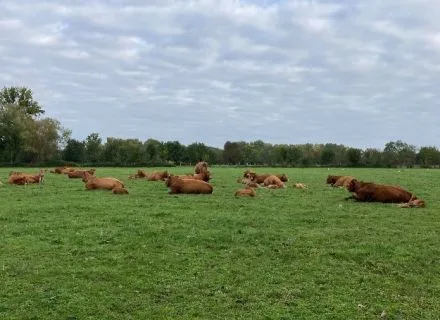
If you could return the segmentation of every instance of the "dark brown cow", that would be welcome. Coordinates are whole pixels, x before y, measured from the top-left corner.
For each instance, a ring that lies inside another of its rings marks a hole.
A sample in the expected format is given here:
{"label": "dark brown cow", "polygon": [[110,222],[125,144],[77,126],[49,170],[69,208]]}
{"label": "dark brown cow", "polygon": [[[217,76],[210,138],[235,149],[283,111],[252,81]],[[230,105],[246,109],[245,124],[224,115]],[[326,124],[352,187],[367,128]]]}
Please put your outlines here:
{"label": "dark brown cow", "polygon": [[181,193],[190,194],[212,194],[213,190],[213,186],[205,181],[193,179],[182,179],[177,176],[170,175],[165,181],[165,185],[169,188],[169,194],[177,194]]}
{"label": "dark brown cow", "polygon": [[356,201],[369,202],[396,203],[406,203],[412,200],[418,199],[413,194],[397,186],[385,185],[368,182],[363,182],[353,179],[347,187],[348,191],[353,193],[353,195],[345,199],[354,198]]}

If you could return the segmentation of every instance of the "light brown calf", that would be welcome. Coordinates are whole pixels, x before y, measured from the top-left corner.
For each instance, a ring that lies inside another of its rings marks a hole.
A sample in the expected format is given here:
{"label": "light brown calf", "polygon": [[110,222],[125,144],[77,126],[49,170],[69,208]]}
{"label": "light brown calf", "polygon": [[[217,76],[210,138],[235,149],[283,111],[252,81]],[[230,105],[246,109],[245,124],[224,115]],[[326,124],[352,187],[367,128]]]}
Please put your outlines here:
{"label": "light brown calf", "polygon": [[169,194],[177,194],[181,193],[190,194],[211,194],[213,191],[213,186],[205,181],[192,179],[183,179],[177,176],[170,175],[165,181],[165,185],[169,188]]}
{"label": "light brown calf", "polygon": [[255,197],[256,195],[256,193],[254,189],[250,187],[246,187],[242,189],[240,189],[235,191],[235,197],[244,196]]}

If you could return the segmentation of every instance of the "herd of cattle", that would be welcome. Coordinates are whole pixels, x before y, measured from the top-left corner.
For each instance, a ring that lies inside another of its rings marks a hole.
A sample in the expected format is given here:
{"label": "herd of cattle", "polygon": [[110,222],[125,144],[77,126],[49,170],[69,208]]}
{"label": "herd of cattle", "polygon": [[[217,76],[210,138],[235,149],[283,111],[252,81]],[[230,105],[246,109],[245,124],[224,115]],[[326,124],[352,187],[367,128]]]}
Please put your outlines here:
{"label": "herd of cattle", "polygon": [[[377,183],[360,181],[352,176],[340,176],[328,175],[326,183],[334,187],[346,188],[351,194],[345,200],[352,199],[363,202],[397,203],[401,207],[407,208],[416,207],[425,207],[425,201],[418,199],[415,195],[399,186],[378,184]],[[201,161],[196,164],[193,173],[182,175],[171,174],[166,171],[154,171],[148,174],[143,170],[138,170],[136,174],[130,175],[128,179],[144,179],[148,181],[164,181],[166,186],[169,190],[169,194],[213,194],[213,186],[210,182],[211,176],[207,162]],[[102,189],[111,191],[115,194],[129,194],[123,182],[113,177],[95,177],[95,169],[81,170],[71,167],[65,166],[56,168],[50,172],[56,174],[64,174],[73,179],[82,179],[87,190]],[[286,188],[287,174],[259,174],[251,170],[245,170],[242,177],[236,181],[245,185],[234,192],[235,197],[243,196],[256,197],[256,188],[264,188],[275,189]],[[11,172],[8,179],[8,184],[23,185],[43,182],[46,170],[40,170],[39,174],[31,174],[19,172]],[[300,189],[309,189],[304,183],[295,183],[292,187]]]}

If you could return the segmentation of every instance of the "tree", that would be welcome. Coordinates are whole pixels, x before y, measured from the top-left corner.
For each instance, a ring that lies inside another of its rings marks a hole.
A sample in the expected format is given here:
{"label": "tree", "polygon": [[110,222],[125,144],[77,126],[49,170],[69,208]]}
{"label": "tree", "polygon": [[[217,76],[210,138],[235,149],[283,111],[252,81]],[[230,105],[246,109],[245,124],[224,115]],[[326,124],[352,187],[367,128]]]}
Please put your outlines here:
{"label": "tree", "polygon": [[37,120],[32,123],[31,130],[31,134],[26,141],[24,149],[31,158],[30,160],[32,161],[41,163],[53,159],[57,155],[60,142],[62,140],[65,129],[61,127],[60,121],[50,118],[44,118],[46,119]]}
{"label": "tree", "polygon": [[237,142],[233,142],[227,141],[224,146],[224,152],[223,154],[224,158],[224,162],[227,164],[236,164],[240,163],[242,159],[241,156],[241,151],[238,143]]}
{"label": "tree", "polygon": [[99,135],[98,133],[92,133],[87,136],[87,137],[85,141],[85,157],[86,161],[92,163],[96,163],[100,161],[102,152],[102,140]]}
{"label": "tree", "polygon": [[165,158],[170,161],[175,162],[173,163],[178,164],[184,161],[186,156],[185,153],[185,147],[182,145],[177,141],[169,141],[164,144],[164,146]]}
{"label": "tree", "polygon": [[22,149],[25,145],[26,141],[31,135],[32,119],[17,105],[8,104],[3,106],[0,112],[0,149],[4,160],[8,161],[11,164],[17,162]]}
{"label": "tree", "polygon": [[5,106],[10,104],[19,106],[23,109],[25,113],[31,116],[38,116],[45,113],[45,112],[41,107],[38,102],[33,99],[33,94],[32,90],[25,87],[18,87],[12,86],[10,87],[4,87],[0,92],[0,107],[2,108]]}
{"label": "tree", "polygon": [[153,139],[148,139],[148,140],[144,142],[145,155],[147,162],[151,163],[152,164],[158,164],[165,161],[163,159],[161,156],[161,152],[162,144],[160,141]]}
{"label": "tree", "polygon": [[381,167],[383,166],[382,159],[382,152],[379,150],[372,148],[367,148],[363,153],[363,163],[368,167]]}
{"label": "tree", "polygon": [[75,162],[80,163],[84,161],[85,147],[85,142],[74,139],[69,139],[63,153],[63,159],[66,161],[71,162]]}
{"label": "tree", "polygon": [[388,166],[406,166],[410,167],[414,165],[416,160],[416,147],[403,142],[400,140],[394,142],[392,141],[387,143],[384,148],[384,153],[385,161]]}
{"label": "tree", "polygon": [[350,166],[357,166],[360,164],[362,157],[362,151],[361,149],[353,148],[349,148],[347,153],[347,157],[348,163]]}
{"label": "tree", "polygon": [[335,153],[332,149],[328,148],[324,148],[324,149],[321,154],[321,164],[324,165],[328,165],[332,164],[335,158]]}
{"label": "tree", "polygon": [[421,147],[419,151],[417,156],[420,164],[425,167],[430,167],[436,165],[440,165],[440,152],[436,147],[432,146],[429,146],[425,147]]}

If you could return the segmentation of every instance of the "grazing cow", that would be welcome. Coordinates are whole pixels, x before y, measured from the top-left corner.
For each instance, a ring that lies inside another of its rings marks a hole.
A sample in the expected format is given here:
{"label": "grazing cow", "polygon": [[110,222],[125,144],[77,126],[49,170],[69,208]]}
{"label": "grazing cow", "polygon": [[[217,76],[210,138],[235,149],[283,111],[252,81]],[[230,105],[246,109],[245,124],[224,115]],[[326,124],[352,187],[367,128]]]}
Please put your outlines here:
{"label": "grazing cow", "polygon": [[167,171],[153,171],[152,173],[148,174],[147,173],[146,179],[149,181],[164,181],[168,176],[169,175]]}
{"label": "grazing cow", "polygon": [[122,187],[118,186],[112,189],[113,194],[127,194],[129,193],[127,189],[126,189]]}
{"label": "grazing cow", "polygon": [[87,171],[90,175],[94,175],[96,169],[92,169],[88,170],[78,170],[72,171],[67,173],[68,177],[72,179],[77,178],[82,178],[83,176],[83,172]]}
{"label": "grazing cow", "polygon": [[240,196],[244,196],[255,197],[256,196],[256,192],[255,192],[254,188],[249,187],[245,187],[245,188],[237,190],[236,191],[234,195],[236,197]]}
{"label": "grazing cow", "polygon": [[190,194],[212,194],[213,190],[213,186],[205,181],[192,179],[183,179],[177,176],[169,175],[165,181],[165,185],[169,188],[169,194],[177,194],[181,193]]}
{"label": "grazing cow", "polygon": [[89,190],[99,189],[106,190],[112,190],[116,188],[124,188],[124,184],[119,180],[115,178],[109,177],[99,178],[90,174],[86,171],[83,171],[82,174],[83,175],[82,180],[85,184],[86,189]]}
{"label": "grazing cow", "polygon": [[269,175],[263,182],[264,186],[265,186],[269,188],[276,189],[281,188],[285,188],[285,185],[278,176],[273,175]]}
{"label": "grazing cow", "polygon": [[347,187],[348,191],[354,194],[346,199],[354,198],[356,201],[369,202],[396,203],[404,203],[417,199],[413,194],[397,186],[385,185],[368,182],[361,182],[355,179],[353,179]]}
{"label": "grazing cow", "polygon": [[202,161],[200,158],[200,160],[196,165],[194,170],[195,172],[195,174],[199,174],[203,172],[208,170],[208,163],[206,161]]}

